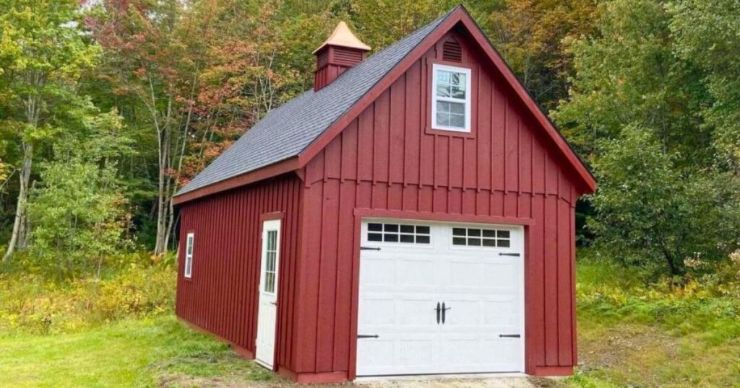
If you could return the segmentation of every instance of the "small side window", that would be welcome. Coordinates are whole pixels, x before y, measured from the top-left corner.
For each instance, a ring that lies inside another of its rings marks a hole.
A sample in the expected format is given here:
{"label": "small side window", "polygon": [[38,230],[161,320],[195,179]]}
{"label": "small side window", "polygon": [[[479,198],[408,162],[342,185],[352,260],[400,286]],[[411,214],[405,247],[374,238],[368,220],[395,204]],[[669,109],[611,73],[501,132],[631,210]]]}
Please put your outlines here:
{"label": "small side window", "polygon": [[191,278],[192,276],[193,253],[194,249],[194,233],[188,233],[186,239],[185,257],[184,274],[184,278]]}

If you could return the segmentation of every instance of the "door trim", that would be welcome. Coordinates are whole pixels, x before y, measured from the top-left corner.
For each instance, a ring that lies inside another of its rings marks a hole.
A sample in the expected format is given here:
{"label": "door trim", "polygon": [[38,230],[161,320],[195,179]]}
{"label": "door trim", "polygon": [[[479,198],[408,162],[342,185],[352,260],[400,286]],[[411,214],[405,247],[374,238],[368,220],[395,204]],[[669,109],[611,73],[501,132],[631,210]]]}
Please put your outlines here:
{"label": "door trim", "polygon": [[364,218],[389,218],[394,219],[439,222],[448,222],[494,224],[521,226],[523,230],[522,264],[523,263],[522,295],[524,306],[522,311],[523,359],[524,374],[528,370],[527,347],[528,336],[526,316],[527,296],[526,292],[527,254],[526,250],[530,234],[529,227],[535,224],[535,220],[531,218],[471,215],[395,210],[360,208],[354,208],[352,274],[351,314],[350,331],[349,367],[348,378],[351,382],[357,378],[357,344],[359,309],[359,285],[361,226]]}
{"label": "door trim", "polygon": [[[256,319],[257,321],[254,341],[255,345],[254,358],[255,362],[273,371],[277,370],[277,353],[280,344],[278,342],[280,337],[278,334],[280,318],[279,298],[281,281],[280,282],[282,247],[283,212],[273,212],[271,213],[265,213],[260,216],[260,221],[261,225],[260,232],[260,253],[258,286],[257,299],[257,310]],[[271,364],[258,358],[258,343],[257,341],[260,329],[259,320],[262,289],[264,280],[264,275],[263,268],[266,258],[266,242],[264,239],[267,223],[276,223],[277,236],[276,245],[276,254],[274,280],[275,314],[275,326],[273,330],[274,335],[272,360]]]}

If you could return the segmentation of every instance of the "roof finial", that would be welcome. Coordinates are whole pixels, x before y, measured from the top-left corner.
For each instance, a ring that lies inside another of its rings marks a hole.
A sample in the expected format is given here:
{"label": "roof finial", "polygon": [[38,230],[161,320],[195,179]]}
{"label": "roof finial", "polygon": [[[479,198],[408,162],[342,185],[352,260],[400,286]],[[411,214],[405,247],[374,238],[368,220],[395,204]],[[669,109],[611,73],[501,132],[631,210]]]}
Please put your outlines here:
{"label": "roof finial", "polygon": [[369,51],[371,48],[356,37],[352,32],[344,21],[340,21],[332,33],[326,41],[313,52],[314,54],[327,45],[331,45],[352,48]]}

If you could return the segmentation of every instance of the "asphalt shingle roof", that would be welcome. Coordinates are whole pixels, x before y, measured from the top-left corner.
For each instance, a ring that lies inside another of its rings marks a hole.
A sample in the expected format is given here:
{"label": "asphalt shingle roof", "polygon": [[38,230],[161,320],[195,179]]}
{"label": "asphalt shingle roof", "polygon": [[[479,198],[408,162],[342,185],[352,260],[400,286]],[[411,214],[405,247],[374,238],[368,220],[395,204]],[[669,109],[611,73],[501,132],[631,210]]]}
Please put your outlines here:
{"label": "asphalt shingle roof", "polygon": [[429,35],[450,15],[451,11],[379,52],[371,56],[361,63],[346,71],[330,84],[316,92],[311,89],[270,112],[176,194],[181,195],[242,174],[252,171],[298,155],[356,103],[378,82]]}

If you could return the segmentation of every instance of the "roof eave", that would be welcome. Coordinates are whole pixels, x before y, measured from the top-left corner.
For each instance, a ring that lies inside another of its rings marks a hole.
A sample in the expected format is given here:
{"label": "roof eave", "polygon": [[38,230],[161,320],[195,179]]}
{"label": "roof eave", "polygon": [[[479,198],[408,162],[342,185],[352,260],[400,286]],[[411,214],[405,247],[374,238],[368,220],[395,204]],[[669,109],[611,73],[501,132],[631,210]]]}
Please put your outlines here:
{"label": "roof eave", "polygon": [[198,188],[194,190],[177,195],[173,197],[173,205],[180,205],[204,197],[261,181],[280,175],[300,170],[302,168],[299,163],[298,157],[292,157],[242,174]]}

